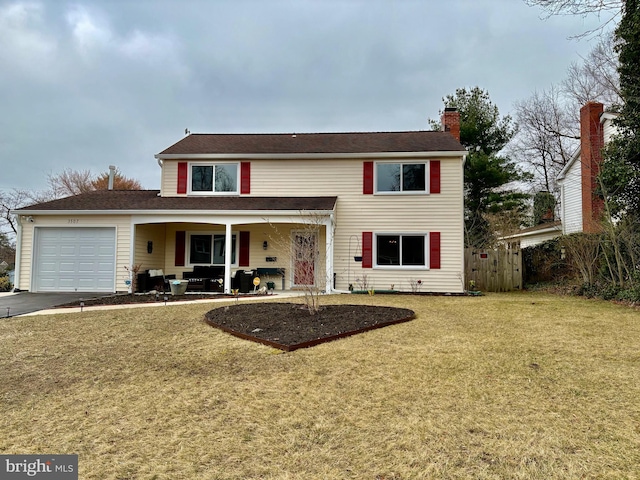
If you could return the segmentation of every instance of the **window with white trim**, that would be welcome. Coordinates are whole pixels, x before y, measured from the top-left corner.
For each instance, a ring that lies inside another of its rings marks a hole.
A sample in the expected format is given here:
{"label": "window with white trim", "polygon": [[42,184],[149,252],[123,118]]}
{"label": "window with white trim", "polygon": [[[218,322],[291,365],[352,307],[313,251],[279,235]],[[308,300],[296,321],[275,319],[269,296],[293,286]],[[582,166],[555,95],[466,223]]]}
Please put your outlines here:
{"label": "window with white trim", "polygon": [[427,166],[428,162],[411,163],[389,162],[376,162],[375,167],[376,189],[376,193],[403,192],[419,192],[426,193],[428,184],[427,179],[428,170]]}
{"label": "window with white trim", "polygon": [[197,194],[229,194],[238,193],[239,163],[224,163],[216,164],[194,163],[190,165],[190,192]]}
{"label": "window with white trim", "polygon": [[376,234],[374,243],[375,247],[375,256],[376,266],[381,267],[389,266],[398,267],[421,267],[423,268],[427,266],[427,247],[428,243],[426,234]]}
{"label": "window with white trim", "polygon": [[[226,238],[225,234],[205,233],[189,233],[188,238],[187,245],[188,263],[192,265],[225,265],[225,252]],[[232,234],[232,253],[231,264],[237,267],[237,251],[238,245],[236,239],[236,234]]]}

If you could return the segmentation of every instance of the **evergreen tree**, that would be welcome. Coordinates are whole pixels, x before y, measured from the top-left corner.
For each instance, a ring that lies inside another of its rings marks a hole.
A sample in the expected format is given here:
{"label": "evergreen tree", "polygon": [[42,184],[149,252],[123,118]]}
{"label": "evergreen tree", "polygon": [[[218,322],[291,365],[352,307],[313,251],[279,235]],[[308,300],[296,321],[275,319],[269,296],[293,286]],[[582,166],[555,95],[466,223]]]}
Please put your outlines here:
{"label": "evergreen tree", "polygon": [[600,178],[603,191],[613,214],[618,216],[627,214],[640,219],[640,2],[636,0],[626,0],[623,9],[623,16],[615,32],[617,41],[616,48],[619,58],[620,89],[623,102],[619,116],[615,121],[620,133],[606,146]]}
{"label": "evergreen tree", "polygon": [[464,169],[465,207],[465,242],[467,246],[478,247],[486,247],[492,243],[497,232],[493,232],[488,218],[489,214],[515,213],[524,219],[528,195],[517,191],[513,186],[516,182],[529,179],[530,175],[524,172],[510,159],[499,154],[515,134],[516,129],[510,116],[501,117],[497,106],[492,103],[488,93],[477,86],[468,90],[464,88],[457,89],[454,95],[448,95],[443,100],[446,107],[456,107],[460,114],[460,129],[461,143],[469,150]]}

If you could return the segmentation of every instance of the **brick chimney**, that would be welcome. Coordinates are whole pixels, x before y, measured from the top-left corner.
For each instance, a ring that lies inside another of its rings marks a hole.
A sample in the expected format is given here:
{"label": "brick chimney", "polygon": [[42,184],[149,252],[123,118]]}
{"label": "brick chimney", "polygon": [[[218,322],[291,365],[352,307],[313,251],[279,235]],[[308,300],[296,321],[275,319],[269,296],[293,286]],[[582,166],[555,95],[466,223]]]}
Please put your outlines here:
{"label": "brick chimney", "polygon": [[442,131],[448,132],[452,134],[460,142],[460,114],[457,110],[457,108],[447,107],[444,111],[441,117],[441,121]]}
{"label": "brick chimney", "polygon": [[594,233],[599,231],[603,208],[603,199],[595,193],[597,185],[596,178],[599,173],[599,167],[602,160],[602,149],[604,145],[604,138],[602,125],[600,119],[604,109],[602,103],[589,102],[580,109],[580,136],[581,148],[580,152],[581,164],[583,232]]}

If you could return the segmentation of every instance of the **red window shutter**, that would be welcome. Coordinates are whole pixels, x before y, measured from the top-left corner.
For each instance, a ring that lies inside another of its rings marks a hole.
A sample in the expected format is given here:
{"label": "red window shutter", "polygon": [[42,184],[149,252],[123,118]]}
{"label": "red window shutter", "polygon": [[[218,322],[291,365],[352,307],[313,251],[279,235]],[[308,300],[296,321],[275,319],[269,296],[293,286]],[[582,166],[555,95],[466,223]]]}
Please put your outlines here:
{"label": "red window shutter", "polygon": [[175,252],[175,266],[185,266],[186,239],[186,231],[176,231]]}
{"label": "red window shutter", "polygon": [[373,232],[362,232],[362,268],[372,268],[373,264]]}
{"label": "red window shutter", "polygon": [[187,192],[188,163],[186,162],[179,162],[178,165],[177,189],[177,194],[186,194]]}
{"label": "red window shutter", "polygon": [[431,160],[430,163],[430,193],[437,194],[441,193],[441,166],[439,160]]}
{"label": "red window shutter", "polygon": [[430,253],[429,257],[430,259],[430,269],[441,269],[441,232],[431,232],[429,235]]}
{"label": "red window shutter", "polygon": [[250,178],[250,172],[251,162],[241,162],[241,173],[240,194],[250,194],[250,187],[251,183]]}
{"label": "red window shutter", "polygon": [[250,262],[250,231],[239,231],[239,266],[245,267],[249,266]]}
{"label": "red window shutter", "polygon": [[368,161],[363,163],[363,194],[374,194],[374,162]]}

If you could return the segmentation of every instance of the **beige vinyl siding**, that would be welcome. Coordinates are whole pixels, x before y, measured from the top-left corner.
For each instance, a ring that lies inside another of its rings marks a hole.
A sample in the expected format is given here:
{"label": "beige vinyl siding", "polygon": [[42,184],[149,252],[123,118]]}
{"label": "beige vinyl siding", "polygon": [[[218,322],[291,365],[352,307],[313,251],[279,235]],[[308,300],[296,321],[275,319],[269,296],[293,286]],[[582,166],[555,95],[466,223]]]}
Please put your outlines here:
{"label": "beige vinyl siding", "polygon": [[24,223],[22,226],[22,237],[21,235],[22,246],[21,251],[15,253],[20,256],[20,266],[19,277],[16,281],[15,287],[20,290],[29,291],[31,283],[31,276],[33,256],[34,236],[34,223]]}
{"label": "beige vinyl siding", "polygon": [[582,231],[582,196],[581,173],[581,166],[580,159],[577,159],[570,167],[565,176],[562,182],[562,193],[561,218],[563,226],[563,233],[566,234]]}
{"label": "beige vinyl siding", "polygon": [[[366,195],[362,193],[363,183],[363,160],[328,160],[252,161],[252,175],[251,196],[281,195],[285,196],[338,195],[334,252],[334,269],[337,289],[346,290],[349,284],[366,275],[370,284],[379,289],[389,289],[392,283],[396,289],[410,291],[410,281],[419,279],[423,281],[422,291],[447,292],[458,292],[463,290],[463,215],[462,162],[460,158],[455,159],[441,158],[441,194],[392,194]],[[418,233],[441,232],[441,270],[380,269],[362,269],[361,264],[353,260],[355,244],[360,244],[363,230],[377,233]],[[351,251],[348,249],[351,237]]]}
{"label": "beige vinyl siding", "polygon": [[[140,272],[152,269],[163,269],[165,260],[165,248],[166,226],[163,224],[142,224],[135,226],[135,245],[134,264],[140,265]],[[147,245],[148,241],[153,241],[153,247],[151,255],[147,251]]]}
{"label": "beige vinyl siding", "polygon": [[33,215],[34,222],[22,224],[22,252],[19,283],[18,288],[22,290],[31,290],[33,263],[34,233],[35,227],[58,227],[79,228],[102,227],[116,227],[116,240],[115,291],[126,291],[128,287],[124,282],[130,277],[124,266],[129,266],[130,254],[130,238],[131,232],[129,216],[121,215],[96,216],[76,215],[65,215],[39,216]]}
{"label": "beige vinyl siding", "polygon": [[180,196],[185,196],[183,195],[177,195],[177,188],[178,166],[178,161],[168,160],[164,160],[163,162],[161,180],[161,196],[171,197]]}

